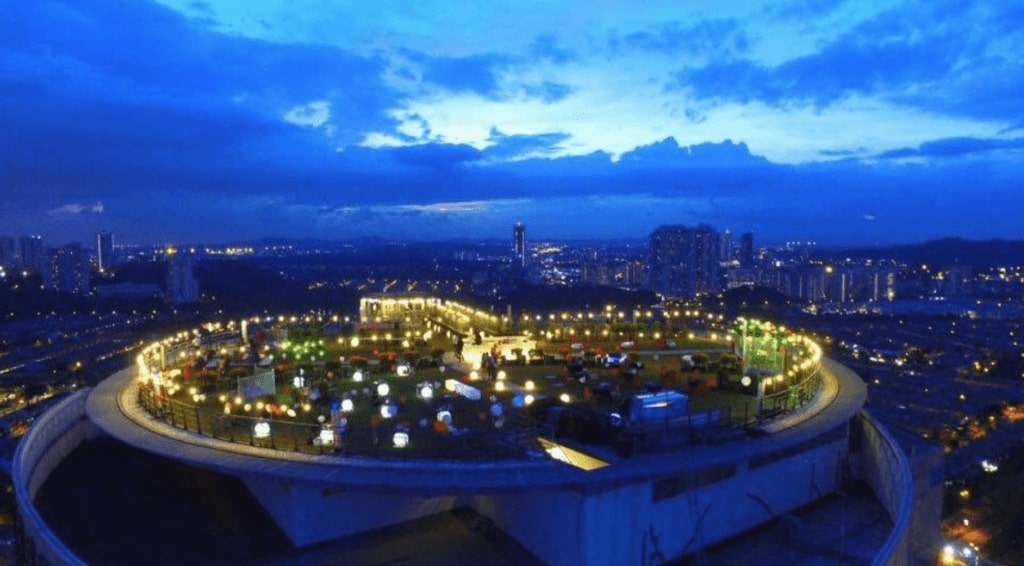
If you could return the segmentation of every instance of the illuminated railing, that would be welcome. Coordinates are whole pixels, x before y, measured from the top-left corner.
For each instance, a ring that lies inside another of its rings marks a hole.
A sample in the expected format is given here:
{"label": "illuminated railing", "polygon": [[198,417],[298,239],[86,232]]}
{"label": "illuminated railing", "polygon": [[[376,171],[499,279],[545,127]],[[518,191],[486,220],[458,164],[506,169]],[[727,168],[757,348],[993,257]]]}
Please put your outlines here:
{"label": "illuminated railing", "polygon": [[821,383],[820,374],[821,364],[818,360],[801,381],[788,386],[782,391],[765,394],[762,398],[760,420],[789,413],[802,406],[816,396]]}
{"label": "illuminated railing", "polygon": [[[251,411],[239,401],[211,405],[174,393],[182,387],[174,382],[169,388],[159,367],[165,360],[179,360],[195,347],[180,339],[176,344],[168,341],[152,346],[148,355],[138,356],[138,403],[148,412],[175,427],[224,441],[273,449],[313,454],[345,453],[354,454],[352,449],[358,447],[358,455],[378,455],[376,450],[369,451],[364,447],[387,443],[384,439],[374,438],[378,432],[366,426],[350,427],[345,438],[335,434],[334,442],[317,442],[329,432],[322,424],[306,418],[265,413],[262,409]],[[700,389],[693,395],[685,426],[693,439],[714,438],[718,433],[737,434],[737,430],[790,414],[814,399],[820,388],[820,348],[803,337],[792,336],[793,347],[789,354],[783,354],[782,373],[764,379],[759,396],[752,395],[748,378],[743,378],[744,390],[730,395],[700,399]],[[227,385],[235,380],[220,379],[215,383],[206,383],[189,393],[239,398],[241,389]],[[449,439],[448,445],[439,446],[441,452],[461,458],[474,457],[470,452],[458,448],[459,439]],[[326,399],[336,397],[331,389],[316,406],[312,414],[330,414],[330,408],[323,404]],[[707,339],[723,345],[722,353],[735,346],[727,336],[723,343],[714,333]],[[451,306],[452,311],[465,311],[476,317],[486,318],[488,314],[475,312],[463,305]],[[344,360],[340,378],[345,379],[352,366]],[[369,367],[363,370],[368,374],[381,368]],[[561,364],[553,358],[544,363]],[[443,332],[442,326],[433,330]]]}
{"label": "illuminated railing", "polygon": [[[147,412],[171,426],[217,440],[261,448],[315,455],[367,456],[378,458],[409,458],[385,448],[397,444],[394,436],[399,427],[382,425],[378,429],[366,422],[348,425],[344,431],[323,426],[319,423],[243,413],[226,413],[221,409],[200,404],[186,399],[162,398],[150,387],[130,386],[138,388],[138,404]],[[526,446],[519,446],[509,442],[495,442],[496,437],[480,434],[467,433],[462,435],[446,435],[422,434],[418,437],[419,455],[428,454],[432,459],[485,460],[500,458],[521,459],[533,456]],[[313,414],[331,412],[322,406],[312,410]],[[329,442],[323,442],[326,433],[329,437]]]}
{"label": "illuminated railing", "polygon": [[190,402],[171,398],[161,399],[151,387],[140,387],[137,399],[141,407],[151,414],[176,427],[216,439],[253,446],[312,454],[334,453],[334,445],[315,445],[313,439],[320,437],[320,425],[271,418],[234,414],[226,414],[222,411]]}

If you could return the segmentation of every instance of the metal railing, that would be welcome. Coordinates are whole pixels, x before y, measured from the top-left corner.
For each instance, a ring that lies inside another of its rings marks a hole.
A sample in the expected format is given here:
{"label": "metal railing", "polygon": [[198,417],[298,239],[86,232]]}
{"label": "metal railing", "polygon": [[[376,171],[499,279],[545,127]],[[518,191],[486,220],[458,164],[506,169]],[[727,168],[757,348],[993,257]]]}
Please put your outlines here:
{"label": "metal railing", "polygon": [[[178,428],[220,440],[252,446],[310,454],[326,454],[335,452],[336,445],[320,445],[314,442],[321,430],[321,425],[264,417],[239,414],[226,414],[221,410],[202,406],[197,403],[170,398],[161,398],[150,387],[141,387],[138,391],[138,400],[141,407],[151,414]],[[257,425],[269,425],[265,433],[257,432]]]}
{"label": "metal railing", "polygon": [[[351,448],[359,447],[358,454],[378,455],[377,447],[388,440],[376,436],[384,432],[368,427],[351,427],[341,435],[335,434],[336,442],[325,444],[316,441],[323,427],[318,423],[301,422],[262,415],[253,415],[234,412],[229,414],[218,408],[207,406],[185,399],[159,396],[151,387],[139,387],[138,400],[141,407],[151,414],[173,426],[208,437],[239,444],[309,454],[355,454]],[[788,386],[784,390],[763,395],[759,411],[756,398],[751,397],[744,403],[721,404],[690,412],[685,419],[685,427],[693,437],[714,439],[720,433],[726,436],[773,419],[788,415],[814,398],[821,384],[819,363],[805,373],[801,381]],[[479,438],[448,439],[448,444],[442,447],[446,453],[469,457]],[[330,412],[326,407],[317,407],[317,413]],[[262,430],[257,432],[258,423]]]}

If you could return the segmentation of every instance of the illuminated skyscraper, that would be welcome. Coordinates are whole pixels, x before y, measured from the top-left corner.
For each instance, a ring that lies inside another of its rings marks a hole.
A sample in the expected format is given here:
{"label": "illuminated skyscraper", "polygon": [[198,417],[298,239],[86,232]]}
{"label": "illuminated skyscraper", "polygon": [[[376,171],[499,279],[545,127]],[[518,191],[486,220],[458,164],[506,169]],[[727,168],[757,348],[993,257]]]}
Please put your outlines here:
{"label": "illuminated skyscraper", "polygon": [[33,271],[42,272],[45,262],[45,256],[42,236],[22,236],[19,241],[20,247],[20,267]]}
{"label": "illuminated skyscraper", "polygon": [[167,287],[167,300],[175,305],[199,302],[199,290],[198,283],[193,273],[192,259],[186,254],[178,253],[172,249],[168,252]]}
{"label": "illuminated skyscraper", "polygon": [[676,225],[674,226],[660,226],[650,235],[650,276],[649,285],[651,289],[668,297],[694,297],[700,294],[712,293],[720,289],[720,269],[721,237],[710,225],[701,225],[694,227]]}
{"label": "illuminated skyscraper", "polygon": [[78,243],[74,243],[55,250],[49,258],[47,268],[43,272],[45,286],[60,292],[86,296],[90,291],[89,282],[90,267],[88,251]]}
{"label": "illuminated skyscraper", "polygon": [[527,255],[526,248],[525,223],[521,222],[516,222],[514,225],[514,236],[513,249],[516,262],[521,266],[525,267]]}
{"label": "illuminated skyscraper", "polygon": [[96,234],[96,244],[97,264],[98,270],[102,273],[107,271],[112,266],[114,261],[113,242],[113,235],[109,232],[101,232]]}

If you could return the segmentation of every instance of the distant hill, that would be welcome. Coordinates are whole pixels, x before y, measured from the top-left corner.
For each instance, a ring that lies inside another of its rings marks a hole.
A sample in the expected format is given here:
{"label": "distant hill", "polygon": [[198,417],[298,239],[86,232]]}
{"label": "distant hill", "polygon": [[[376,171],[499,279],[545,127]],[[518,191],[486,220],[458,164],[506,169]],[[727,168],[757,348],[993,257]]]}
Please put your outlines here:
{"label": "distant hill", "polygon": [[977,267],[996,266],[1024,265],[1024,241],[995,239],[978,241],[959,238],[945,238],[917,244],[900,245],[878,248],[842,250],[821,253],[833,257],[840,255],[858,259],[875,258],[890,258],[910,264],[925,264],[938,266],[965,265]]}

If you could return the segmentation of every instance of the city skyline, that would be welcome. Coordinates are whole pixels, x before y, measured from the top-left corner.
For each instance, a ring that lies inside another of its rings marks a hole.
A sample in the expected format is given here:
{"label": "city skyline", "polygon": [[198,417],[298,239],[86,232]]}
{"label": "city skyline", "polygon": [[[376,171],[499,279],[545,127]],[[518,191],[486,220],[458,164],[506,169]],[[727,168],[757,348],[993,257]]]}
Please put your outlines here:
{"label": "city skyline", "polygon": [[106,230],[125,242],[237,241],[268,237],[341,239],[375,236],[424,240],[460,237],[507,238],[508,226],[519,219],[530,227],[531,239],[643,238],[661,224],[710,224],[721,230],[752,231],[761,241],[811,240],[833,246],[911,243],[942,237],[1022,239],[1021,106],[1016,96],[1024,86],[1019,9],[999,2],[802,2],[622,5],[610,3],[595,11],[570,2],[525,7],[497,4],[470,9],[446,2],[345,7],[318,4],[167,1],[103,5],[36,2],[12,6],[0,26],[2,152],[0,221],[9,235],[41,234],[48,243],[87,242]]}

